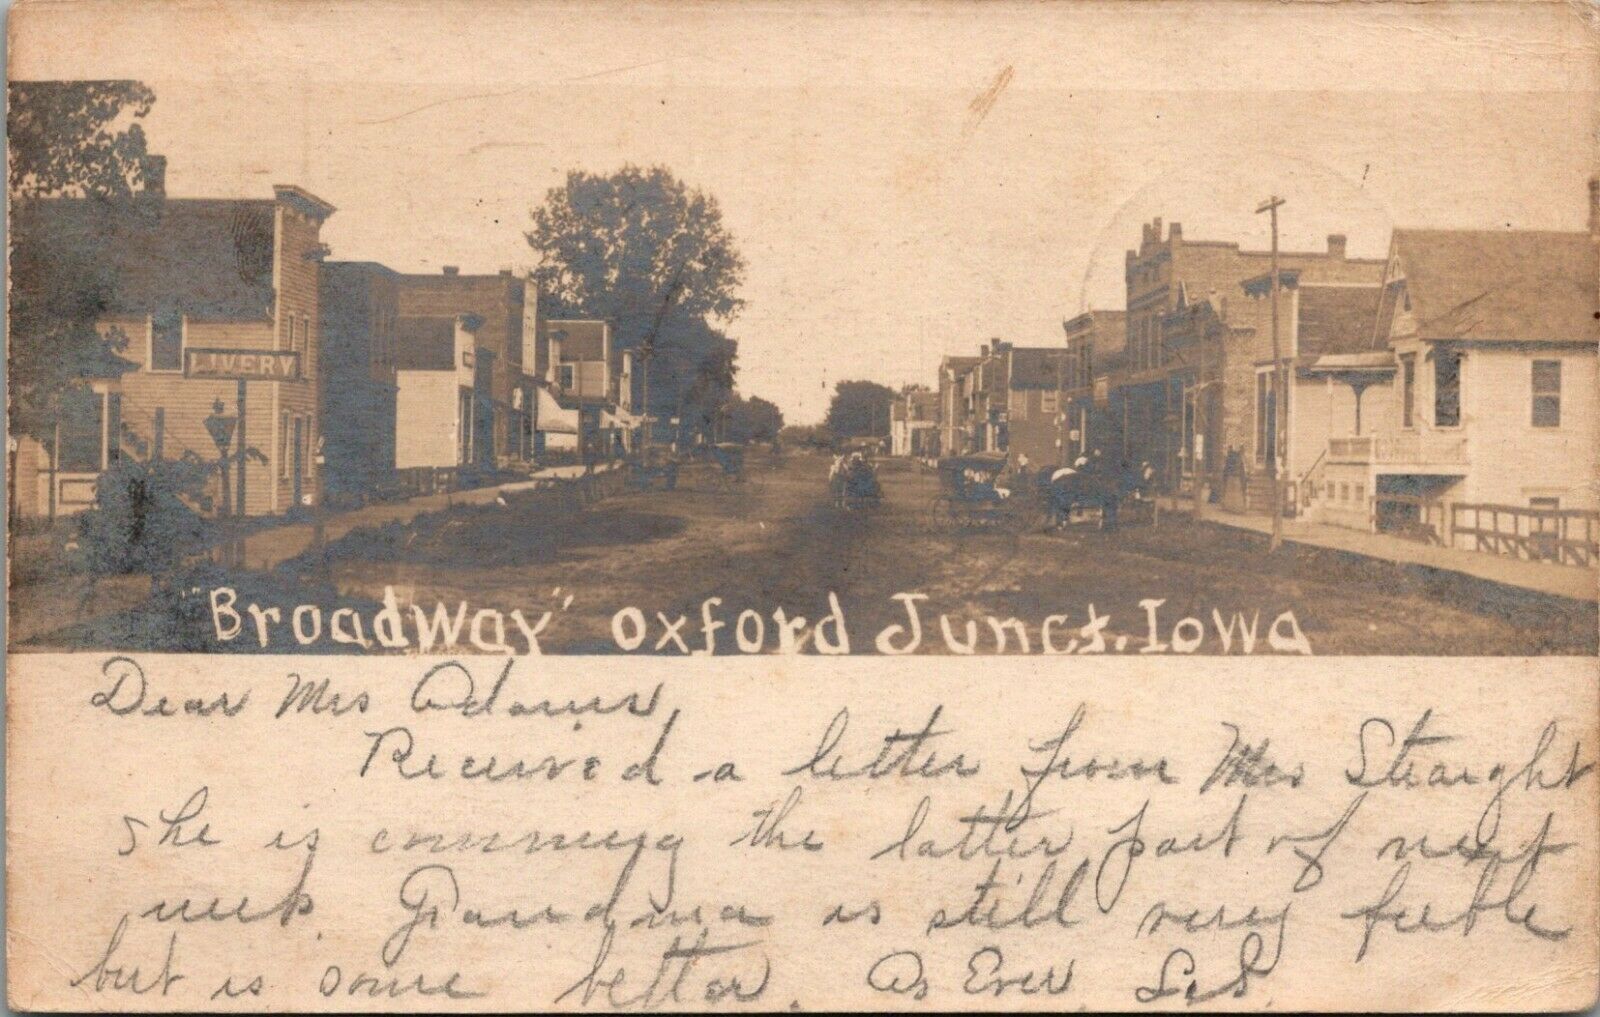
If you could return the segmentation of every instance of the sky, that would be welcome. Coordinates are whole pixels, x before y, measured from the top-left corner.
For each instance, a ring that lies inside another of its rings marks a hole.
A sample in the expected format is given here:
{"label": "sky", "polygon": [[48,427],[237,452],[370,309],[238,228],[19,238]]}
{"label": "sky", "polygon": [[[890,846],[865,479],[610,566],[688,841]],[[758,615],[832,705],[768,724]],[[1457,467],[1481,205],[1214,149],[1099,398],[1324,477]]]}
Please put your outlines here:
{"label": "sky", "polygon": [[1124,255],[1151,216],[1183,222],[1185,237],[1267,246],[1267,222],[1253,210],[1269,193],[1286,197],[1280,226],[1285,249],[1322,249],[1327,233],[1347,233],[1352,256],[1383,256],[1392,226],[1582,229],[1598,140],[1596,31],[1568,4],[936,3],[561,4],[488,2],[147,4],[49,1],[13,13],[12,76],[30,78],[135,77],[150,83],[158,98],[146,124],[152,150],[167,155],[172,196],[263,197],[275,183],[297,183],[338,207],[323,231],[336,259],[377,260],[403,271],[529,269],[535,262],[522,236],[532,207],[573,168],[605,173],[628,163],[663,166],[716,198],[747,263],[743,313],[725,329],[740,342],[740,390],[776,401],[792,423],[820,420],[837,380],[934,383],[938,359],[998,338],[1036,347],[1062,343],[1061,321],[1089,307],[1122,307]]}

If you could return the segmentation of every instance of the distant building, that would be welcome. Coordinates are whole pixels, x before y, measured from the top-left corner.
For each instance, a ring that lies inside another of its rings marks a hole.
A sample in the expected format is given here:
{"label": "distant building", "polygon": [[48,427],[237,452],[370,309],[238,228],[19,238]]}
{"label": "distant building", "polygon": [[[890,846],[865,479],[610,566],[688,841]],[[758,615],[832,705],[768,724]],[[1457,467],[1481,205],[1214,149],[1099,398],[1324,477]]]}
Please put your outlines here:
{"label": "distant building", "polygon": [[[166,199],[116,213],[93,200],[65,199],[30,202],[19,212],[55,235],[83,237],[115,278],[115,297],[98,324],[103,331],[126,337],[127,346],[101,376],[66,399],[56,435],[44,444],[21,438],[17,450],[18,507],[26,515],[78,512],[92,504],[99,474],[122,457],[194,457],[214,464],[223,456],[207,427],[207,417],[239,417],[239,393],[246,393],[244,412],[230,440],[229,483],[214,478],[213,509],[237,511],[238,443],[253,451],[246,459],[244,512],[254,515],[278,513],[319,500],[324,476],[319,468],[320,267],[326,253],[319,231],[334,207],[295,185],[275,185],[272,199]],[[13,334],[12,343],[27,343],[30,336]]]}
{"label": "distant building", "polygon": [[495,440],[491,416],[483,410],[494,405],[489,390],[488,365],[492,363],[492,354],[479,343],[485,322],[474,314],[453,316],[407,316],[397,320],[396,401],[395,433],[396,465],[399,469],[485,466],[490,460],[483,450]]}
{"label": "distant building", "polygon": [[990,450],[1009,452],[1014,467],[1024,465],[1033,470],[1062,465],[1066,450],[1062,435],[1064,419],[1061,396],[1065,380],[1066,352],[1063,347],[1020,347],[1002,342],[990,356],[1004,364],[996,371],[996,383],[1003,386],[1003,426],[999,431],[999,442]]}
{"label": "distant building", "polygon": [[1068,463],[1102,445],[1120,444],[1120,412],[1112,412],[1109,378],[1125,367],[1126,333],[1126,312],[1096,309],[1086,312],[1064,322],[1065,344],[1063,375],[1061,436],[1064,460]]}
{"label": "distant building", "polygon": [[891,407],[891,455],[929,458],[938,455],[939,393],[923,390],[910,390],[898,396]]}
{"label": "distant building", "polygon": [[642,422],[633,414],[633,360],[631,352],[614,350],[611,324],[605,320],[539,318],[532,328],[539,341],[536,357],[539,368],[537,448],[576,452],[601,458],[622,454],[633,447],[635,430]]}
{"label": "distant building", "polygon": [[439,274],[410,274],[398,276],[397,301],[400,318],[434,319],[433,327],[417,326],[432,351],[440,342],[438,321],[472,320],[474,385],[469,427],[471,452],[470,465],[487,470],[525,461],[532,457],[531,438],[533,433],[523,332],[527,283],[507,269],[496,274],[462,275],[455,266],[445,266]]}
{"label": "distant building", "polygon": [[976,450],[977,436],[973,426],[974,402],[972,388],[975,380],[973,374],[982,358],[969,356],[945,356],[941,362],[939,376],[939,455],[957,455]]}

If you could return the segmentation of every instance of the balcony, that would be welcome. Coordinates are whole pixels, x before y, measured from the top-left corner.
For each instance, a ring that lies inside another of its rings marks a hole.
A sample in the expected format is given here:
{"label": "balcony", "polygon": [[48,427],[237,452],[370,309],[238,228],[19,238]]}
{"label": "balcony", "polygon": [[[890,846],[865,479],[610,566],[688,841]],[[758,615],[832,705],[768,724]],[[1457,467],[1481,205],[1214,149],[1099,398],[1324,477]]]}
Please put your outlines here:
{"label": "balcony", "polygon": [[1329,439],[1327,459],[1331,463],[1344,463],[1370,465],[1380,468],[1383,472],[1417,472],[1451,474],[1464,473],[1469,462],[1467,439],[1464,435],[1448,433],[1417,432],[1388,435],[1364,435]]}

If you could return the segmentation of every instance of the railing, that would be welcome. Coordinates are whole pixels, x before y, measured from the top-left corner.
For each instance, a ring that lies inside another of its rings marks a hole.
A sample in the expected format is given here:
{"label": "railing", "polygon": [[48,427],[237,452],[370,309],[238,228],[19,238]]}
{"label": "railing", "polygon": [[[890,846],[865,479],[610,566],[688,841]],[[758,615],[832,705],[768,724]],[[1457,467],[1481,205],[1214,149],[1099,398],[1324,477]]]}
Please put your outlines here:
{"label": "railing", "polygon": [[1600,561],[1600,511],[1576,509],[1544,509],[1487,503],[1455,503],[1450,508],[1452,542],[1456,546],[1526,559],[1587,567]]}
{"label": "railing", "polygon": [[[1446,530],[1446,505],[1436,498],[1420,495],[1386,492],[1374,494],[1372,501],[1378,529],[1382,532],[1438,546],[1445,546],[1449,539]],[[1396,507],[1407,511],[1395,512]]]}
{"label": "railing", "polygon": [[1468,461],[1467,440],[1464,436],[1421,432],[1391,435],[1364,435],[1329,439],[1327,453],[1330,461],[1364,463],[1406,463],[1448,465],[1465,465]]}
{"label": "railing", "polygon": [[1302,508],[1309,507],[1315,497],[1320,485],[1321,469],[1328,455],[1329,449],[1324,448],[1318,455],[1310,468],[1306,470],[1301,479],[1298,493],[1299,497],[1298,503]]}

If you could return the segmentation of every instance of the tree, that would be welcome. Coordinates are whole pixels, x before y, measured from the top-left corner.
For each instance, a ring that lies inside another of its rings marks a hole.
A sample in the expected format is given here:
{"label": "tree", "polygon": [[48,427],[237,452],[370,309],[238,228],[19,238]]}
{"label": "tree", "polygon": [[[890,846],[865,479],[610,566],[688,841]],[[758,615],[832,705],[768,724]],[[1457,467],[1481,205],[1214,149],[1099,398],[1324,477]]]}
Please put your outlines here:
{"label": "tree", "polygon": [[892,389],[872,381],[842,381],[837,384],[826,417],[826,425],[833,434],[842,438],[862,436],[888,436],[890,429],[890,408],[896,397]]}
{"label": "tree", "polygon": [[738,442],[772,442],[783,428],[783,414],[775,404],[757,396],[745,398],[735,393],[726,405],[726,435],[728,440]]}
{"label": "tree", "polygon": [[732,322],[744,304],[737,294],[745,266],[713,197],[688,187],[663,167],[644,169],[629,165],[607,176],[573,170],[562,186],[549,191],[543,204],[531,212],[533,226],[524,236],[540,259],[534,277],[559,314],[611,320],[617,350],[635,350],[649,365],[649,413],[660,416],[705,410],[704,400],[720,392],[723,399],[731,392],[736,346],[712,324]]}
{"label": "tree", "polygon": [[[97,230],[66,229],[40,210],[42,199],[79,198],[92,202],[96,220],[110,228],[119,215],[150,214],[152,200],[160,198],[164,159],[149,153],[139,120],[148,113],[156,97],[146,85],[131,81],[81,81],[77,82],[12,82],[8,91],[9,187],[12,228],[9,373],[10,392],[9,419],[13,434],[47,441],[66,394],[82,388],[86,379],[116,374],[129,365],[115,356],[127,343],[119,334],[102,335],[96,327],[113,300],[117,279],[99,255]],[[16,488],[12,485],[13,515]]]}

